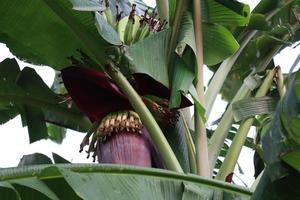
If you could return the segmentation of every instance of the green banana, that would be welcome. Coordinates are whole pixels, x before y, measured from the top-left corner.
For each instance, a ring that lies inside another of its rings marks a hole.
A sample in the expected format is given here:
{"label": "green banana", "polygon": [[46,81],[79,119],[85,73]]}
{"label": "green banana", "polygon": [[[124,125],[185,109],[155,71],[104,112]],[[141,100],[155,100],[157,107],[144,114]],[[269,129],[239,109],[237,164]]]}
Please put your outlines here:
{"label": "green banana", "polygon": [[135,37],[135,41],[139,41],[142,40],[149,35],[150,31],[150,27],[146,24],[147,25],[143,25],[145,26],[139,29],[141,29],[140,34]]}
{"label": "green banana", "polygon": [[133,32],[133,27],[135,22],[133,17],[132,19],[129,18],[126,25],[124,35],[124,40],[125,44],[130,45],[132,41],[133,37],[132,38]]}

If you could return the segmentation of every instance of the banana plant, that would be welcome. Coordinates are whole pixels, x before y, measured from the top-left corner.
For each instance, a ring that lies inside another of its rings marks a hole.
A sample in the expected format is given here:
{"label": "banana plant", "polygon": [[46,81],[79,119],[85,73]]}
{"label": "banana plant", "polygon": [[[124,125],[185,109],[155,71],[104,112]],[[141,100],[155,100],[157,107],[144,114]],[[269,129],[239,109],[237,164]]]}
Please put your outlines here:
{"label": "banana plant", "polygon": [[[298,73],[282,75],[279,67],[274,67],[273,58],[281,49],[300,40],[300,0],[262,0],[251,13],[248,5],[235,1],[211,0],[170,0],[156,0],[157,8],[148,7],[141,1],[52,0],[30,1],[4,0],[0,6],[0,11],[5,17],[0,18],[0,42],[5,43],[12,53],[20,59],[39,65],[48,65],[57,71],[53,86],[49,88],[33,69],[27,67],[21,70],[15,59],[7,59],[0,63],[0,123],[4,123],[20,114],[23,126],[27,126],[31,143],[47,137],[61,142],[67,128],[86,133],[79,148],[85,151],[101,164],[60,164],[68,161],[53,153],[54,165],[50,158],[37,154],[30,155],[23,158],[18,168],[0,169],[0,195],[7,199],[30,199],[33,195],[39,199],[113,199],[117,198],[134,199],[146,198],[169,199],[234,199],[239,198],[270,199],[275,198],[274,192],[279,186],[283,192],[282,198],[292,197],[297,198],[297,190],[286,188],[288,182],[298,185],[295,177],[299,176],[297,108],[297,83]],[[256,155],[262,164],[257,171],[255,184],[250,188],[239,187],[231,184],[235,166],[243,145],[256,149]],[[215,130],[208,130],[206,122],[218,93],[229,103]],[[215,73],[206,89],[203,84],[203,64]],[[251,126],[256,126],[259,133],[255,141],[247,136]],[[194,107],[194,117],[187,111]],[[140,167],[168,169],[175,172]],[[198,175],[187,175],[183,173],[193,173]],[[227,140],[232,140],[230,147]],[[42,166],[31,164],[48,164]]]}

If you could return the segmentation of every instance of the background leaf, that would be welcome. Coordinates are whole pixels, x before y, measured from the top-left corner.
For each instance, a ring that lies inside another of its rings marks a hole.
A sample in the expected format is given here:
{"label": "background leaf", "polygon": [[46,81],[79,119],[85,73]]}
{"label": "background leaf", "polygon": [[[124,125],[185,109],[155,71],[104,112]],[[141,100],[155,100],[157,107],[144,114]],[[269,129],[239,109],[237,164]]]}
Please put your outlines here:
{"label": "background leaf", "polygon": [[247,25],[250,17],[250,7],[246,4],[241,3],[237,1],[212,0],[205,0],[203,1],[202,2],[202,9],[203,15],[202,13],[203,21],[206,22],[215,23],[225,25],[243,26]]}
{"label": "background leaf", "polygon": [[52,156],[53,156],[54,163],[58,164],[59,163],[71,163],[69,161],[57,154],[52,152]]}
{"label": "background leaf", "polygon": [[[104,57],[105,42],[101,38],[97,32],[94,22],[94,18],[92,13],[80,12],[72,10],[72,4],[67,0],[48,1],[50,0],[33,1],[27,0],[20,2],[16,0],[5,0],[1,2],[0,12],[7,17],[0,19],[0,42],[5,43],[13,54],[29,62],[36,64],[42,64],[50,66],[56,69],[61,69],[70,65],[69,57],[72,56],[79,58],[79,54],[76,50],[80,49],[93,58],[97,58]],[[27,31],[22,31],[25,26]]]}
{"label": "background leaf", "polygon": [[223,26],[215,24],[213,24],[203,23],[203,36],[205,39],[203,43],[203,48],[204,50],[203,55],[204,59],[204,63],[208,65],[213,65],[218,63],[222,61],[237,51],[239,47],[239,45],[229,30],[228,30]]}
{"label": "background leaf", "polygon": [[47,130],[49,138],[50,139],[55,142],[59,144],[61,144],[66,135],[67,130],[66,129],[66,128],[52,124],[49,124],[48,122],[47,126]]}
{"label": "background leaf", "polygon": [[[19,67],[16,60],[14,59],[9,59],[7,58],[0,63],[0,80],[2,80],[4,82],[14,83],[20,71]],[[8,103],[0,102],[0,124],[5,123],[19,114],[18,109],[13,103]],[[1,88],[1,84],[0,86]]]}
{"label": "background leaf", "polygon": [[31,165],[44,164],[52,164],[52,162],[50,158],[43,154],[39,153],[36,153],[32,154],[24,155],[21,159],[18,165],[19,166]]}

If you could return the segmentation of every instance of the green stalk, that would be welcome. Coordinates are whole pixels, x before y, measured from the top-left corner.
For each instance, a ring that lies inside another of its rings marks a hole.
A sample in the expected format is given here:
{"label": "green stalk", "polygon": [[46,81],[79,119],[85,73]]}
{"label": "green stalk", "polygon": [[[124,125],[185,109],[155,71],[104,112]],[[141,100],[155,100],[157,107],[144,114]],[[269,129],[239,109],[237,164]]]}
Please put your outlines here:
{"label": "green stalk", "polygon": [[124,75],[112,64],[106,67],[106,71],[109,75],[116,83],[124,93],[127,97],[129,101],[134,109],[139,115],[143,123],[147,128],[152,139],[155,145],[158,149],[163,159],[166,166],[169,170],[173,170],[177,172],[184,173],[175,155],[165,137],[159,126],[155,120],[151,113],[143,102],[139,95],[138,95],[134,89],[130,84]]}
{"label": "green stalk", "polygon": [[156,2],[158,10],[158,15],[161,20],[166,20],[169,24],[169,4],[168,0],[156,0]]}
{"label": "green stalk", "polygon": [[[234,121],[233,114],[232,106],[234,102],[238,101],[245,98],[246,97],[250,94],[251,90],[248,85],[244,82],[228,107],[223,116],[221,120],[213,134],[211,138],[210,138],[208,150],[209,154],[209,162],[211,171],[213,171],[215,164],[220,153],[222,147],[226,138],[227,138],[229,131]],[[248,77],[252,77],[252,74],[248,76]]]}
{"label": "green stalk", "polygon": [[224,83],[226,78],[232,67],[242,52],[243,50],[249,42],[255,35],[258,31],[251,31],[245,38],[242,42],[239,49],[236,53],[225,60],[224,60],[215,73],[209,84],[205,94],[206,106],[206,115],[208,119],[216,98],[222,87]]}
{"label": "green stalk", "polygon": [[[194,19],[195,41],[197,54],[196,56],[197,62],[197,79],[196,88],[199,99],[202,106],[205,106],[204,88],[203,79],[203,53],[202,30],[202,25],[201,0],[193,0],[194,10]],[[196,152],[197,170],[199,175],[206,177],[210,177],[210,172],[208,158],[208,149],[207,142],[206,129],[205,124],[201,118],[195,107],[195,123],[196,145]]]}
{"label": "green stalk", "polygon": [[[228,175],[233,171],[245,141],[248,133],[255,119],[254,117],[243,121],[240,126],[234,138],[221,167],[216,177],[216,179],[223,180],[225,180]],[[271,86],[276,72],[275,69],[274,69],[269,72],[260,88],[259,89],[256,94],[255,97],[262,97],[266,95],[266,94],[269,90]]]}
{"label": "green stalk", "polygon": [[197,167],[195,153],[195,146],[190,132],[189,127],[184,116],[183,115],[181,111],[181,114],[183,119],[183,123],[186,130],[185,133],[185,135],[187,143],[188,152],[190,168],[191,168],[191,172],[195,174],[197,173]]}

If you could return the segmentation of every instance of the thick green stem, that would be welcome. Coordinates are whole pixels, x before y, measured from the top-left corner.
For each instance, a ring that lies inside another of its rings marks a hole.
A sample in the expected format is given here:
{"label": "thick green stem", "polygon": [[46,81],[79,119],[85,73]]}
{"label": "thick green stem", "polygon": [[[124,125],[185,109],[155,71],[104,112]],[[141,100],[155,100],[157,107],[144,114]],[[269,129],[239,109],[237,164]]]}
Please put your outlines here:
{"label": "thick green stem", "polygon": [[165,21],[169,23],[169,4],[168,0],[156,0],[156,2],[158,10],[158,15],[161,20],[167,20]]}
{"label": "thick green stem", "polygon": [[[205,106],[204,88],[203,79],[203,52],[202,31],[201,0],[194,0],[194,20],[195,40],[197,55],[196,54],[197,63],[197,79],[196,88],[199,99],[202,106]],[[210,175],[208,156],[207,140],[205,124],[201,118],[199,113],[197,112],[195,106],[195,122],[196,144],[196,157],[198,170],[198,174],[202,176],[209,177]]]}
{"label": "thick green stem", "polygon": [[[253,123],[255,118],[254,117],[243,121],[240,126],[234,138],[221,167],[216,177],[216,179],[223,180],[225,180],[228,175],[233,172],[235,166],[245,141],[247,137],[247,135]],[[274,68],[268,74],[263,83],[257,92],[255,96],[256,97],[262,97],[266,95],[266,94],[269,90],[271,86],[276,72]]]}
{"label": "thick green stem", "polygon": [[106,67],[106,71],[109,75],[116,83],[124,93],[128,97],[129,101],[134,109],[139,115],[143,123],[147,128],[152,139],[155,145],[158,149],[162,157],[167,168],[174,171],[183,173],[183,171],[175,155],[165,137],[159,126],[150,112],[140,97],[121,72],[112,64]]}

